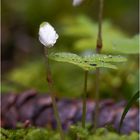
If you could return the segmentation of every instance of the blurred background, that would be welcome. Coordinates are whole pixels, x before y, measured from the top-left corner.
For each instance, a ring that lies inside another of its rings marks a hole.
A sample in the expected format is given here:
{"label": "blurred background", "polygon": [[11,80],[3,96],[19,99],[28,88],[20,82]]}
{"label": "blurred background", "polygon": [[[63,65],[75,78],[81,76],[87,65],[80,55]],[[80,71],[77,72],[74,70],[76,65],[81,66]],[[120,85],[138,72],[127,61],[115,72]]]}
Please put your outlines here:
{"label": "blurred background", "polygon": [[[43,47],[38,39],[38,32],[40,23],[44,21],[50,22],[55,28],[59,36],[58,41],[55,46],[54,51],[70,51],[81,55],[90,54],[95,52],[97,31],[98,13],[98,0],[85,0],[80,6],[74,7],[72,4],[72,0],[39,0],[41,1],[33,0],[2,0],[2,20],[1,24],[2,40],[1,38],[2,46],[1,54],[2,74],[2,93],[7,93],[11,92],[18,93],[25,90],[34,89],[41,93],[47,93],[47,85],[45,79],[45,67],[43,51]],[[112,98],[116,99],[124,98],[129,99],[138,89],[139,82],[138,48],[139,44],[137,35],[139,34],[139,23],[138,19],[139,9],[139,0],[116,0],[118,1],[110,0],[105,0],[104,7],[103,39],[104,47],[102,53],[121,55],[128,57],[128,61],[122,64],[117,64],[119,70],[101,69],[100,84],[101,82],[101,98]],[[65,64],[51,61],[51,66],[56,90],[59,97],[68,97],[73,98],[81,96],[83,89],[84,78],[83,71],[77,67],[69,64]],[[89,74],[88,92],[90,97],[94,98],[95,84],[95,72],[93,71]]]}

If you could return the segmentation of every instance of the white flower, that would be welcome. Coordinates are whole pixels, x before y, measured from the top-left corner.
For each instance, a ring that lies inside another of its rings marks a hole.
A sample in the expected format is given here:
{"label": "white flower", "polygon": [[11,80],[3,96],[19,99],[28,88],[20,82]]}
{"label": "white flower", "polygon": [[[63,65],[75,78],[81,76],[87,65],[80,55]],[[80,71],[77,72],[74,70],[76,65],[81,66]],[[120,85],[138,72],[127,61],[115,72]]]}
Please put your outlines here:
{"label": "white flower", "polygon": [[73,6],[77,6],[81,4],[83,0],[73,0]]}
{"label": "white flower", "polygon": [[49,48],[52,47],[53,47],[56,42],[56,40],[57,40],[59,36],[58,35],[52,26],[47,22],[43,22],[40,26],[39,31],[39,39],[41,43],[45,46]]}

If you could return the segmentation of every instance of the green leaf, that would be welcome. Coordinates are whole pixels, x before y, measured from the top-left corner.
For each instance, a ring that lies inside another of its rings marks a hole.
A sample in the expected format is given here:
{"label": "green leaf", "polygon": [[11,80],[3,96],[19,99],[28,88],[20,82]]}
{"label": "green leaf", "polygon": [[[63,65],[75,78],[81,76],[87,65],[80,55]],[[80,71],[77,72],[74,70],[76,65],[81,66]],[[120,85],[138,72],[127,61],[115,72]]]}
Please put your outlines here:
{"label": "green leaf", "polygon": [[135,95],[134,93],[134,97],[133,95],[132,97],[128,102],[128,103],[125,108],[121,117],[121,118],[119,126],[119,132],[120,132],[123,122],[124,119],[127,113],[131,107],[134,103],[135,102],[139,99],[140,95],[139,97],[139,91],[137,91]]}
{"label": "green leaf", "polygon": [[84,61],[83,58],[77,55],[72,53],[67,53],[64,52],[60,53],[51,53],[49,56],[50,59],[60,62],[64,62],[74,64],[86,70],[95,69],[95,66],[89,64]]}
{"label": "green leaf", "polygon": [[125,58],[121,56],[104,55],[100,54],[95,54],[90,56],[86,56],[82,57],[72,53],[61,52],[63,53],[51,53],[49,56],[49,58],[56,61],[70,63],[78,66],[85,70],[92,70],[98,67],[103,67],[115,69],[118,68],[114,65],[107,62],[122,62],[126,61],[126,58]]}

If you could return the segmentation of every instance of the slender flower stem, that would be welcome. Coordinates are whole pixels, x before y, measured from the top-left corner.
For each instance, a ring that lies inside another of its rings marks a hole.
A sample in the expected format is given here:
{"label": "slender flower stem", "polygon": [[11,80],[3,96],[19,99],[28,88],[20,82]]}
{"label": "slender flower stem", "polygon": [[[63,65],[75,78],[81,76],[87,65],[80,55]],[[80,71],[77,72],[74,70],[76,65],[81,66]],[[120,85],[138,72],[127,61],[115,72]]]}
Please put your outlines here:
{"label": "slender flower stem", "polygon": [[95,84],[96,88],[95,93],[95,98],[96,102],[95,111],[94,124],[94,131],[95,131],[98,125],[99,109],[99,100],[100,96],[99,91],[99,85],[100,87],[99,83],[100,85],[99,80],[100,82],[99,78],[100,74],[100,70],[98,67],[96,70],[96,79]]}
{"label": "slender flower stem", "polygon": [[103,4],[104,0],[99,0],[99,13],[98,18],[99,22],[98,27],[98,35],[96,48],[96,52],[99,53],[100,53],[103,46],[102,43],[102,25],[103,11]]}
{"label": "slender flower stem", "polygon": [[[95,131],[98,125],[99,110],[99,98],[100,96],[99,91],[100,85],[99,83],[100,79],[99,81],[100,73],[100,69],[98,68],[96,68],[96,88],[95,97],[96,103],[95,110],[94,125],[94,129]],[[103,9],[103,4],[104,0],[99,0],[99,16],[98,14],[99,18],[98,31],[98,35],[96,49],[96,53],[100,53],[103,46],[102,43],[102,23]]]}
{"label": "slender flower stem", "polygon": [[85,71],[84,83],[84,87],[83,100],[83,108],[82,121],[82,127],[85,128],[86,116],[86,105],[87,91],[87,83],[88,75],[88,71]]}
{"label": "slender flower stem", "polygon": [[50,94],[52,101],[53,107],[55,118],[57,122],[58,129],[60,134],[61,140],[65,140],[64,133],[62,128],[61,121],[59,116],[59,112],[58,111],[56,102],[54,93],[52,92],[54,92],[53,87],[53,82],[50,68],[48,56],[48,49],[46,48],[44,48],[46,59],[46,63],[47,71],[46,75],[47,73],[46,77],[47,75],[46,79],[47,77],[46,81],[47,79],[49,90],[50,90]]}

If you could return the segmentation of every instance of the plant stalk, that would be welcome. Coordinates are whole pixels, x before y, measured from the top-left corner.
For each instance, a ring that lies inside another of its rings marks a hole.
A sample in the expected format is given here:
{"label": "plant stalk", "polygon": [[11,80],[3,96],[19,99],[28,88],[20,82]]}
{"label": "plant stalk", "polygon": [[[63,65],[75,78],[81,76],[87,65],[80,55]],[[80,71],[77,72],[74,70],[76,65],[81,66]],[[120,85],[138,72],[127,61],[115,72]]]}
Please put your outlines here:
{"label": "plant stalk", "polygon": [[50,94],[52,101],[54,113],[58,128],[60,134],[61,140],[65,140],[64,133],[62,128],[61,121],[60,119],[58,110],[55,98],[53,87],[53,83],[52,76],[49,63],[48,54],[48,49],[46,48],[44,48],[46,59],[46,66],[47,70],[46,75],[46,81],[47,81],[50,93]]}
{"label": "plant stalk", "polygon": [[87,91],[87,83],[88,75],[88,71],[85,71],[84,83],[84,87],[83,100],[83,108],[82,121],[82,127],[85,128],[86,116],[86,105]]}
{"label": "plant stalk", "polygon": [[[99,83],[100,79],[99,81],[100,73],[100,69],[98,68],[96,68],[96,83],[95,81],[96,85],[95,98],[96,103],[95,110],[94,125],[94,129],[95,131],[98,125],[99,111],[99,99],[100,95],[99,91],[100,87],[100,81]],[[96,47],[96,53],[100,53],[103,46],[102,43],[102,25],[103,11],[103,4],[104,0],[99,0],[99,12],[98,19],[99,17],[98,21],[99,19],[98,30],[97,44]]]}
{"label": "plant stalk", "polygon": [[99,85],[100,87],[99,83],[100,79],[99,81],[100,71],[100,69],[98,68],[96,68],[96,77],[95,81],[96,79],[95,83],[96,87],[95,92],[95,99],[96,103],[95,110],[94,125],[94,131],[97,129],[98,125],[99,111],[99,100],[100,96],[99,91]]}

